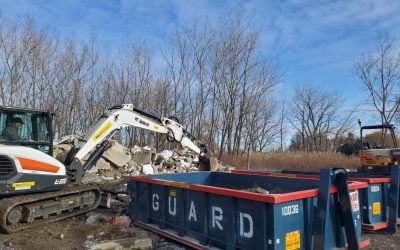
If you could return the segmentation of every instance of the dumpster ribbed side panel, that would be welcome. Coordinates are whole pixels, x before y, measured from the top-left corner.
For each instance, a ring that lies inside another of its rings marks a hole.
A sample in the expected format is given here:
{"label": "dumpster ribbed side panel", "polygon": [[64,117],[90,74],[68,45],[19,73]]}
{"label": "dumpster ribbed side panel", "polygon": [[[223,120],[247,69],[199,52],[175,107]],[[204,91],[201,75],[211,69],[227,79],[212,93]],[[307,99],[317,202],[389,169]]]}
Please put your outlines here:
{"label": "dumpster ribbed side panel", "polygon": [[[349,172],[349,181],[364,182],[368,184],[368,188],[362,189],[360,191],[360,198],[362,213],[362,228],[368,231],[374,231],[383,229],[388,227],[388,205],[387,201],[390,178],[384,176],[370,175],[365,173]],[[233,170],[232,172],[236,173],[257,175],[270,176],[275,176],[291,178],[300,178],[319,179],[319,176],[317,172],[282,170]],[[400,198],[399,200],[399,207],[400,205]]]}
{"label": "dumpster ribbed side panel", "polygon": [[142,222],[156,225],[161,229],[167,229],[174,230],[178,236],[188,235],[197,240],[203,245],[208,245],[220,248],[229,249],[234,249],[238,247],[244,249],[267,249],[267,234],[266,223],[273,223],[266,220],[267,208],[268,204],[249,200],[241,200],[236,198],[178,188],[136,182],[129,187],[135,187],[135,200],[133,208],[133,219]]}
{"label": "dumpster ribbed side panel", "polygon": [[185,207],[185,225],[187,229],[186,234],[198,240],[203,245],[208,245],[208,223],[209,217],[207,212],[208,206],[207,198],[207,194],[203,192],[196,191],[190,190],[186,190],[185,195],[185,203],[184,201]]}
{"label": "dumpster ribbed side panel", "polygon": [[386,203],[387,187],[388,185],[385,183],[377,183],[375,184],[369,184],[367,189],[363,190],[363,194],[362,198],[364,202],[363,203],[363,221],[367,224],[374,224],[386,221],[387,215],[386,216],[387,207]]}
{"label": "dumpster ribbed side panel", "polygon": [[268,242],[271,249],[306,249],[306,241],[305,220],[307,216],[304,212],[309,208],[305,207],[308,205],[307,201],[313,198],[309,198],[307,199],[299,200],[277,204],[273,206],[268,217],[269,218],[273,218],[273,223],[268,223]]}
{"label": "dumpster ribbed side panel", "polygon": [[[201,173],[188,173],[186,174],[149,176],[143,177],[132,177],[128,184],[131,200],[129,207],[129,213],[132,220],[138,224],[170,236],[174,239],[188,240],[206,248],[214,247],[224,249],[271,249],[275,250],[306,249],[312,249],[312,228],[316,199],[315,192],[310,192],[310,187],[318,185],[318,181],[309,179],[293,181],[294,185],[282,177],[260,176],[253,176],[241,174]],[[337,208],[336,199],[332,198],[329,205],[330,215],[327,219],[329,231],[326,241],[326,245],[333,248],[345,246],[345,238]],[[275,194],[256,194],[245,190],[255,185],[272,190],[280,190]],[[361,225],[360,210],[355,217],[355,224]],[[333,198],[337,194],[331,193]],[[202,185],[202,180],[207,185]],[[190,180],[196,183],[191,184]]]}

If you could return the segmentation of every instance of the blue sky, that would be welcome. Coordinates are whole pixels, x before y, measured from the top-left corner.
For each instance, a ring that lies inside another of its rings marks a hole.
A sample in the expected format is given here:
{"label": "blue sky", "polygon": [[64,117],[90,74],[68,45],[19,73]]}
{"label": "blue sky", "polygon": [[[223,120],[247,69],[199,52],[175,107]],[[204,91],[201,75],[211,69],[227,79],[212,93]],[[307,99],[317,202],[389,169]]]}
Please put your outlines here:
{"label": "blue sky", "polygon": [[40,28],[48,31],[50,35],[73,36],[86,41],[95,33],[100,47],[111,50],[120,48],[129,39],[143,39],[156,45],[162,44],[173,27],[188,24],[195,19],[206,20],[216,20],[231,11],[239,10],[251,16],[261,31],[261,52],[267,56],[277,56],[283,71],[283,86],[289,92],[296,83],[310,83],[331,90],[337,90],[346,100],[346,106],[350,107],[366,103],[363,89],[353,70],[353,64],[356,58],[373,47],[373,43],[377,30],[389,30],[395,35],[400,33],[400,1],[383,0],[311,1],[291,0],[287,1],[245,0],[180,0],[150,1],[116,0],[0,0],[1,15],[9,19],[30,15]]}

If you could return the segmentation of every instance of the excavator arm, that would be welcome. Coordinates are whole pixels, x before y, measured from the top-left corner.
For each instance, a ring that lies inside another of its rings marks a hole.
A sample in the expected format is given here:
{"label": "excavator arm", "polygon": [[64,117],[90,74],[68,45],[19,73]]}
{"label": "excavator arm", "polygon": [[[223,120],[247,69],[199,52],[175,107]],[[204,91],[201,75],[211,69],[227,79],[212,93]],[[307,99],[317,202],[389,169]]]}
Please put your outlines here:
{"label": "excavator arm", "polygon": [[[77,147],[71,150],[64,163],[66,166],[68,175],[71,182],[80,182],[85,172],[92,167],[101,156],[106,149],[109,141],[116,132],[126,127],[135,127],[166,135],[168,140],[180,143],[183,148],[187,148],[195,153],[205,161],[207,162],[208,156],[208,150],[205,144],[197,140],[188,132],[175,120],[163,117],[160,118],[138,109],[134,108],[133,104],[124,104],[121,106],[117,106],[110,109],[103,115],[86,135],[83,141],[81,141]],[[205,167],[204,170],[209,170],[209,167]],[[83,160],[90,154],[86,161]]]}

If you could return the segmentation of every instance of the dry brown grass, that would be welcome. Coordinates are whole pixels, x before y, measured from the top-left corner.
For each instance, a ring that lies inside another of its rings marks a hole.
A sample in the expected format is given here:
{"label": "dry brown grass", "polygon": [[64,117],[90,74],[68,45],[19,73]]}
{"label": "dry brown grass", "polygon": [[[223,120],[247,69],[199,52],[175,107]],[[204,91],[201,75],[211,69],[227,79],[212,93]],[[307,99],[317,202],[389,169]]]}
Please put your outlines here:
{"label": "dry brown grass", "polygon": [[[282,152],[278,153],[253,153],[250,157],[250,169],[279,169],[296,170],[315,171],[325,167],[342,167],[350,169],[356,169],[360,164],[359,158],[354,156],[349,157],[334,153],[315,153],[293,152]],[[246,157],[245,155],[241,156],[223,155],[222,160],[222,164],[242,169],[247,169]]]}

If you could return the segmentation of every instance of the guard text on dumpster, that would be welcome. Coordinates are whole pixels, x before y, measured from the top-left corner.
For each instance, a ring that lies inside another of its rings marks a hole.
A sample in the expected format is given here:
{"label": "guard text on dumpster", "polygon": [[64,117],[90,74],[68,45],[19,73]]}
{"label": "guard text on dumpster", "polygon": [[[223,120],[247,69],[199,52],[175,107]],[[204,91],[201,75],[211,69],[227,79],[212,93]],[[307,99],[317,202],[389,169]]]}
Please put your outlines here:
{"label": "guard text on dumpster", "polygon": [[[239,212],[239,235],[245,238],[252,238],[254,234],[253,227],[253,219],[251,215],[247,213]],[[223,229],[222,223],[223,219],[223,209],[219,207],[215,206],[212,206],[211,209],[212,228],[217,228],[222,231]]]}
{"label": "guard text on dumpster", "polygon": [[[242,236],[246,238],[252,238],[254,233],[253,232],[253,220],[252,218],[249,214],[240,212],[240,221],[239,219],[240,225],[240,236]],[[245,224],[245,220],[247,220],[248,224],[248,228],[246,231]]]}
{"label": "guard text on dumpster", "polygon": [[223,230],[223,225],[222,227],[221,222],[223,219],[223,212],[222,208],[218,207],[212,206],[212,227],[215,228],[220,228],[218,229]]}
{"label": "guard text on dumpster", "polygon": [[[239,236],[249,239],[254,237],[254,221],[252,216],[248,213],[242,212],[238,212],[239,228]],[[211,206],[211,227],[221,231],[224,230],[224,211],[221,207],[215,206]],[[167,201],[168,214],[172,216],[177,216],[177,202],[176,191],[170,192]],[[198,222],[197,210],[195,201],[190,201],[189,206],[188,214],[186,216],[187,221],[192,222]],[[158,194],[154,193],[153,192],[151,206],[154,211],[159,211],[160,207],[160,198]]]}
{"label": "guard text on dumpster", "polygon": [[197,222],[196,210],[195,209],[194,202],[192,201],[191,200],[189,213],[188,217],[188,221],[193,220],[196,222]]}
{"label": "guard text on dumpster", "polygon": [[159,195],[157,194],[153,194],[152,197],[152,208],[154,211],[158,211],[159,209]]}
{"label": "guard text on dumpster", "polygon": [[169,196],[168,198],[168,202],[169,214],[173,216],[177,215],[176,214],[176,197]]}

